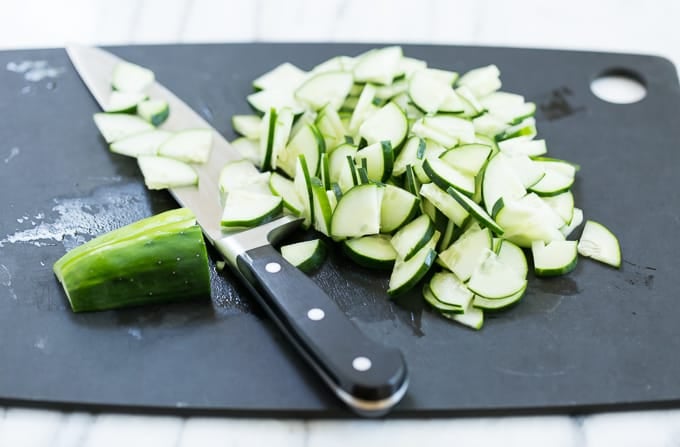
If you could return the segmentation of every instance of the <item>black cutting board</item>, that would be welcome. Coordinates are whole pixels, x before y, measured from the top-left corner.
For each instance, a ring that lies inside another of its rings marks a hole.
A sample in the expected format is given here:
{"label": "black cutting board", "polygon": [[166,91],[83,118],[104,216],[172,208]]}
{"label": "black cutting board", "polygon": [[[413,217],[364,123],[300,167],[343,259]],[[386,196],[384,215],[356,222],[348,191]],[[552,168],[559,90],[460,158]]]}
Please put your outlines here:
{"label": "black cutting board", "polygon": [[[410,369],[412,384],[393,415],[475,414],[493,411],[581,411],[680,404],[680,324],[677,233],[680,228],[680,125],[680,94],[675,68],[663,58],[634,55],[539,50],[405,45],[405,55],[424,59],[433,67],[463,71],[493,62],[500,67],[505,90],[520,93],[538,104],[538,133],[547,140],[551,156],[566,158],[581,165],[574,191],[577,205],[585,210],[586,217],[606,223],[621,239],[624,261],[619,271],[582,258],[573,274],[548,280],[532,279],[524,300],[511,310],[487,317],[483,330],[474,332],[436,316],[414,293],[395,302],[386,299],[386,274],[365,272],[334,254],[314,277],[369,336],[402,349]],[[349,415],[305,365],[229,273],[212,270],[213,300],[88,314],[73,314],[51,270],[52,263],[70,248],[101,233],[176,205],[166,192],[146,192],[134,161],[108,152],[90,117],[98,108],[61,49],[0,52],[0,395],[4,404],[49,405],[254,415],[344,416]],[[231,140],[230,115],[251,112],[244,98],[251,90],[251,79],[286,60],[306,69],[336,54],[356,55],[370,46],[341,44],[232,44],[220,45],[147,46],[114,48],[114,53],[155,70],[158,79],[186,101]],[[590,81],[603,72],[623,70],[639,78],[649,90],[642,102],[617,106],[597,99],[589,90]],[[22,74],[21,61],[45,61],[53,78]]]}

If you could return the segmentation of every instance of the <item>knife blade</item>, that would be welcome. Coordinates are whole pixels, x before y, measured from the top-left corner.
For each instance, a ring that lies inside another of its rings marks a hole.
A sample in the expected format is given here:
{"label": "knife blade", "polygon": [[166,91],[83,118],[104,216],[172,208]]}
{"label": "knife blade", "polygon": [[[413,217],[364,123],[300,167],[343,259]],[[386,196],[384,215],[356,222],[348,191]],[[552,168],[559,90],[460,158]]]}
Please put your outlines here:
{"label": "knife blade", "polygon": [[[300,225],[301,219],[285,216],[256,228],[240,231],[226,230],[220,226],[222,207],[219,198],[218,180],[221,168],[227,163],[242,158],[216,130],[188,105],[159,83],[155,82],[147,91],[150,98],[167,100],[171,114],[161,128],[172,131],[190,128],[211,128],[214,138],[209,160],[205,164],[194,165],[199,177],[198,186],[169,189],[170,193],[180,205],[192,209],[208,241],[213,244],[299,353],[340,399],[360,416],[379,416],[385,414],[401,400],[409,386],[407,368],[403,355],[398,349],[381,344],[369,338],[354,325],[332,299],[309,278],[285,260],[272,246]],[[103,49],[77,45],[65,48],[76,70],[101,108],[105,108],[111,92],[111,76],[115,67],[122,59]]]}

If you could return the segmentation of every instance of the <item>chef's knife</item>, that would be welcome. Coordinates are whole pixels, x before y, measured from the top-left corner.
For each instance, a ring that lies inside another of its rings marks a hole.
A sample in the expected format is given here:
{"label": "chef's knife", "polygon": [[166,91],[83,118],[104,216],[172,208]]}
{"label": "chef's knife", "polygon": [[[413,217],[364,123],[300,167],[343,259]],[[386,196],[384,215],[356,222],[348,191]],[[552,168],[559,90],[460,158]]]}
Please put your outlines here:
{"label": "chef's knife", "polygon": [[[195,167],[199,175],[198,186],[174,188],[169,191],[180,205],[191,208],[206,237],[226,259],[234,272],[246,285],[306,361],[348,406],[361,415],[376,416],[384,414],[400,401],[408,386],[407,368],[402,354],[398,349],[385,346],[366,337],[313,281],[283,259],[271,245],[299,226],[300,219],[287,216],[256,228],[238,232],[225,230],[219,225],[222,212],[219,200],[218,180],[220,171],[225,163],[242,158],[214,128],[214,142],[208,162]],[[100,106],[105,108],[111,92],[111,77],[115,66],[124,60],[102,49],[82,46],[70,46],[66,50],[77,71]],[[170,131],[191,128],[213,128],[200,115],[156,81],[148,91],[149,97],[168,101],[171,115],[162,127]]]}

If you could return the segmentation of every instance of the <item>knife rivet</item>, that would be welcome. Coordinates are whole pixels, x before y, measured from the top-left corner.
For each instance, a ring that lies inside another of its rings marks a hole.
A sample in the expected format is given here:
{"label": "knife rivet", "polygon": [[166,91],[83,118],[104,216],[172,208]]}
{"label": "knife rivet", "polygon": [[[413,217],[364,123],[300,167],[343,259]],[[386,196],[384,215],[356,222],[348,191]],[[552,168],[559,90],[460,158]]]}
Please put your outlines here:
{"label": "knife rivet", "polygon": [[355,357],[352,363],[353,368],[358,371],[366,371],[370,369],[372,365],[372,363],[370,359],[366,357],[362,356]]}
{"label": "knife rivet", "polygon": [[270,262],[265,265],[265,270],[270,273],[278,273],[281,269],[281,265],[278,263],[274,262]]}
{"label": "knife rivet", "polygon": [[307,313],[307,315],[310,320],[317,321],[322,320],[325,316],[325,314],[323,310],[319,308],[311,308]]}

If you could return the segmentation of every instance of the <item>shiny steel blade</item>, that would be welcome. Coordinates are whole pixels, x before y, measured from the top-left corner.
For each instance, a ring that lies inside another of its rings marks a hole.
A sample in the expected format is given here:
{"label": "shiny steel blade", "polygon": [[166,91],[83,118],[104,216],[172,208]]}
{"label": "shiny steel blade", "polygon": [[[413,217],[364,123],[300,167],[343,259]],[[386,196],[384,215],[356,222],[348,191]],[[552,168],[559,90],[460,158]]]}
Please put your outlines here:
{"label": "shiny steel blade", "polygon": [[[170,116],[162,126],[164,130],[177,131],[190,128],[209,128],[213,130],[213,144],[209,160],[204,164],[194,165],[199,177],[198,187],[173,188],[169,190],[180,205],[190,208],[194,213],[207,238],[222,251],[229,250],[224,254],[232,263],[236,254],[231,251],[237,248],[242,249],[242,241],[237,245],[224,243],[234,232],[224,233],[220,225],[222,209],[218,184],[220,170],[227,162],[237,160],[242,158],[235,149],[231,147],[224,137],[188,105],[156,81],[147,91],[151,98],[163,99],[168,102],[170,109]],[[102,109],[107,105],[111,91],[111,78],[115,66],[124,60],[107,51],[93,47],[73,45],[66,48],[67,53],[82,79]],[[290,224],[294,219],[285,216],[261,229],[268,232],[279,225]],[[250,239],[266,240],[268,234],[263,234],[255,229],[242,233],[251,233]],[[252,233],[259,233],[257,238],[252,237]],[[244,241],[243,234],[239,239]]]}

